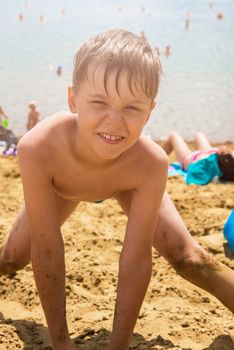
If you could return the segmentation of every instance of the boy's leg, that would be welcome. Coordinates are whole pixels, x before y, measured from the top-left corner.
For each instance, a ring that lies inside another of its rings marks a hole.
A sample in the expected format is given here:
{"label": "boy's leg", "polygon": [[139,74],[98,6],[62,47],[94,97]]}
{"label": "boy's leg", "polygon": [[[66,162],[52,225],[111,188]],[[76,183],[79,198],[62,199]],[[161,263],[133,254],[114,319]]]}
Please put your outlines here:
{"label": "boy's leg", "polygon": [[[30,239],[30,226],[26,210],[25,208],[22,208],[15,221],[12,227],[8,238],[6,242],[0,248],[0,275],[5,274],[12,274],[27,265],[30,261],[31,240]],[[58,210],[60,221],[61,226],[70,215],[79,203],[71,202],[67,201],[57,196]]]}
{"label": "boy's leg", "polygon": [[179,274],[190,282],[214,295],[217,298],[230,310],[234,313],[234,300],[233,296],[234,292],[234,271],[211,256],[195,241],[188,231],[184,224],[182,219],[177,211],[168,194],[165,193],[161,206],[157,228],[154,241],[154,246],[159,253],[170,263]]}
{"label": "boy's leg", "polygon": [[174,150],[176,154],[176,159],[181,163],[183,163],[184,159],[187,155],[191,153],[191,151],[190,149],[184,140],[178,133],[174,132],[172,133],[171,133],[167,140],[162,146],[162,147],[168,155],[169,154]]}
{"label": "boy's leg", "polygon": [[22,208],[16,218],[13,224],[8,238],[4,245],[0,246],[0,275],[3,274],[13,273],[17,270],[24,267],[30,260],[30,233],[29,224],[25,209]]}
{"label": "boy's leg", "polygon": [[196,147],[198,150],[207,151],[211,149],[212,147],[206,136],[201,132],[198,132],[195,137],[195,141]]}
{"label": "boy's leg", "polygon": [[[233,271],[209,255],[193,238],[188,231],[183,221],[167,193],[165,193],[161,206],[159,214],[158,222],[154,238],[153,245],[158,252],[165,258],[182,277],[199,287],[209,292],[217,298],[233,312],[234,312],[234,300],[233,296],[234,292],[234,271]],[[118,198],[117,198],[125,213],[128,213],[131,201],[131,194],[125,194]]]}

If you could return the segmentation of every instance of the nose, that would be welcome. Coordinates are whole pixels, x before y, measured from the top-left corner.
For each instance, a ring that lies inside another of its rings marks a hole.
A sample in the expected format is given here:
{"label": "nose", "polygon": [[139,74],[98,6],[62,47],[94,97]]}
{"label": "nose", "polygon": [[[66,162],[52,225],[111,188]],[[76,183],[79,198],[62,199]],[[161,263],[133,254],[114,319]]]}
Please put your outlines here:
{"label": "nose", "polygon": [[122,125],[124,124],[124,120],[123,116],[120,111],[108,111],[110,112],[106,115],[105,121],[108,125],[119,126],[117,125]]}

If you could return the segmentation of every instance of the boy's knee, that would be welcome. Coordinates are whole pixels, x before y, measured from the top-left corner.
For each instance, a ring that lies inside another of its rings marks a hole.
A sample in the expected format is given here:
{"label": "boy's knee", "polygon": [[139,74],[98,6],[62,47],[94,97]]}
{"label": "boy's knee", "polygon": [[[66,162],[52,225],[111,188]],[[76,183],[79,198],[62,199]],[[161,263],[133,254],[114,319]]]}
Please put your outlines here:
{"label": "boy's knee", "polygon": [[22,269],[25,265],[24,266],[16,264],[16,263],[1,261],[0,262],[0,275],[8,275],[15,274],[18,270]]}
{"label": "boy's knee", "polygon": [[181,276],[187,279],[188,278],[189,278],[192,273],[197,270],[197,271],[202,269],[203,264],[202,261],[199,261],[191,257],[185,257],[187,258],[182,257],[181,259],[174,261],[172,261],[171,265],[172,265],[176,272]]}
{"label": "boy's knee", "polygon": [[9,256],[4,250],[4,246],[2,247],[0,247],[0,275],[5,275],[14,274],[19,270],[24,268],[28,263],[28,261],[21,262],[16,260],[15,258]]}
{"label": "boy's knee", "polygon": [[188,256],[183,256],[179,259],[172,261],[172,265],[178,274],[187,279],[191,281],[194,281],[201,278],[201,277],[205,278],[209,276],[211,271],[220,271],[222,268],[221,264],[217,260],[211,256],[201,248],[197,248],[194,252],[195,253]]}

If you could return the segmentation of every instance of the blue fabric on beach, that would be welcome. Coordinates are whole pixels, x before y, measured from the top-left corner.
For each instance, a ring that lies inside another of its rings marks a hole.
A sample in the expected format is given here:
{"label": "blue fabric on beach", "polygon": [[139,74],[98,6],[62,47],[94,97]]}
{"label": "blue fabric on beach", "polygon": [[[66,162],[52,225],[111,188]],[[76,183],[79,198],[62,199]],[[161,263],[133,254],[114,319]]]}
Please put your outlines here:
{"label": "blue fabric on beach", "polygon": [[186,183],[189,184],[205,185],[209,183],[214,177],[218,176],[218,177],[222,176],[222,172],[220,170],[218,163],[218,159],[217,154],[212,154],[208,157],[200,160],[193,163],[189,164],[187,174]]}
{"label": "blue fabric on beach", "polygon": [[203,185],[207,184],[212,181],[214,177],[219,177],[223,175],[218,165],[218,161],[217,154],[212,154],[207,158],[200,160],[190,164],[187,172],[182,168],[179,162],[170,163],[168,171],[168,176],[176,176],[181,175],[187,184],[192,184]]}
{"label": "blue fabric on beach", "polygon": [[168,176],[176,176],[181,175],[184,179],[186,182],[187,173],[188,172],[184,170],[181,166],[179,162],[174,162],[170,164],[168,170]]}

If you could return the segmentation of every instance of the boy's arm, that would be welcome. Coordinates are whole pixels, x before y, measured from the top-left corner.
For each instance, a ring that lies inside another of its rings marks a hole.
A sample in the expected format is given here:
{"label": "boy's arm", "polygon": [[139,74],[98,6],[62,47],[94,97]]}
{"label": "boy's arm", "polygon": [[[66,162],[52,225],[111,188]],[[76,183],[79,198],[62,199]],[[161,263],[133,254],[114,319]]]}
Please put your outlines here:
{"label": "boy's arm", "polygon": [[27,142],[21,142],[18,149],[20,167],[26,206],[31,228],[31,256],[34,275],[42,306],[45,314],[53,344],[55,350],[69,350],[73,349],[69,336],[68,331],[65,313],[65,275],[64,246],[60,229],[55,195],[52,185],[52,179],[49,167],[49,162],[45,162],[42,152],[38,149],[34,149],[33,145],[28,145]]}
{"label": "boy's arm", "polygon": [[128,349],[129,342],[149,283],[151,277],[152,265],[152,245],[153,237],[156,228],[158,212],[165,188],[167,176],[167,159],[163,158],[161,162],[156,164],[157,166],[145,176],[140,187],[132,192],[131,201],[128,216],[128,221],[124,243],[120,258],[119,267],[119,274],[117,292],[117,300],[115,310],[113,329],[110,345],[110,350],[123,350]]}

